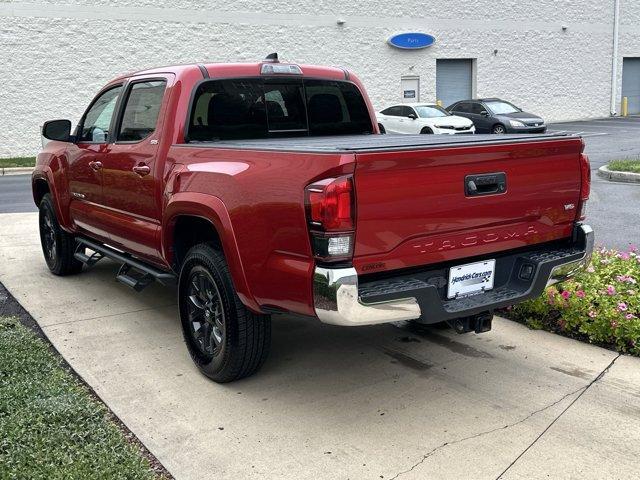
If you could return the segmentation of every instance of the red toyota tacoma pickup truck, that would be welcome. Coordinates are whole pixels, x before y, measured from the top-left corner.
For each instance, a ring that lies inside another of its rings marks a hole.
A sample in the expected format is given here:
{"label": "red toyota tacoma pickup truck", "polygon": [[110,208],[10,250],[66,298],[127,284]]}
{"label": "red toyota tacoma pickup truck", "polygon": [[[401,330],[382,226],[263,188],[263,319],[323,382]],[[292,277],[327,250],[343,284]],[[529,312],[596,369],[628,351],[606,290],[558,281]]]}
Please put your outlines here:
{"label": "red toyota tacoma pickup truck", "polygon": [[106,256],[122,264],[116,279],[138,291],[154,281],[177,284],[181,322],[188,351],[202,372],[219,383],[250,375],[262,365],[269,351],[271,315],[285,313],[314,317],[333,325],[354,326],[409,320],[425,324],[447,322],[459,332],[490,330],[493,310],[540,295],[548,284],[566,279],[589,261],[593,246],[593,230],[581,222],[590,187],[590,168],[581,137],[545,135],[479,136],[379,135],[375,112],[358,77],[345,69],[283,63],[272,59],[250,64],[200,64],[159,68],[121,76],[108,83],[91,102],[73,132],[70,120],[47,121],[42,132],[47,141],[33,174],[33,197],[40,210],[39,223],[43,252],[49,269],[56,275],[75,274]]}

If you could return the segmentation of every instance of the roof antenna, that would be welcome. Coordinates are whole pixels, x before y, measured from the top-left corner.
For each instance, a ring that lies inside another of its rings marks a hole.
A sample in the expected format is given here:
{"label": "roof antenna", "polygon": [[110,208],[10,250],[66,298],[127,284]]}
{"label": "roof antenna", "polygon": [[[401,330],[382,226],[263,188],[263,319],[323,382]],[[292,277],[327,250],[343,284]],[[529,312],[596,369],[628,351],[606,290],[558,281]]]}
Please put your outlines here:
{"label": "roof antenna", "polygon": [[278,54],[274,52],[266,56],[265,61],[268,62],[275,63],[279,63],[278,56]]}

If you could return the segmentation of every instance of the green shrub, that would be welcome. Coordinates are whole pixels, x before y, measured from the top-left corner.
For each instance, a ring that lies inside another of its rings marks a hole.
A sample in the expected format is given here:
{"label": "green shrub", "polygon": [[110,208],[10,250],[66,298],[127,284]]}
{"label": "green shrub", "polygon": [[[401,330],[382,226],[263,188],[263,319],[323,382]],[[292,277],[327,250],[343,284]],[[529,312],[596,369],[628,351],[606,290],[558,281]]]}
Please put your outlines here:
{"label": "green shrub", "polygon": [[590,266],[571,280],[548,288],[542,296],[508,309],[508,316],[514,319],[525,323],[532,328],[541,328],[586,337],[590,342],[610,345],[619,351],[640,355],[640,256],[633,246],[629,252],[619,252],[602,248],[595,252]]}

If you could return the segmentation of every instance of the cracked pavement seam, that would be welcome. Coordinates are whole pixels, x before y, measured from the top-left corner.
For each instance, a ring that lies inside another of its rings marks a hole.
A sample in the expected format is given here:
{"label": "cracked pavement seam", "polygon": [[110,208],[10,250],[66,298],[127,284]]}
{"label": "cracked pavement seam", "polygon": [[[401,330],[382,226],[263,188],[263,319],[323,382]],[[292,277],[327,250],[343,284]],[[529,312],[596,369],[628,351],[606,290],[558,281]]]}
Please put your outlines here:
{"label": "cracked pavement seam", "polygon": [[610,369],[621,354],[618,354],[601,373],[593,379],[590,383],[564,395],[559,399],[539,409],[532,412],[523,418],[515,422],[499,427],[484,431],[453,441],[440,444],[421,457],[421,459],[409,468],[394,475],[388,480],[395,480],[401,476],[411,472],[440,450],[448,446],[457,444],[502,430],[508,429],[523,423],[532,417],[555,406],[563,401],[567,398],[577,394],[576,398],[557,416],[553,420],[533,442],[504,470],[500,474],[496,479],[500,479],[515,463],[518,459],[522,457],[560,417],[596,382],[603,377],[606,372]]}
{"label": "cracked pavement seam", "polygon": [[59,322],[47,325],[42,327],[44,329],[57,326],[71,324],[88,321],[95,320],[123,315],[130,315],[128,314],[143,312],[153,310],[157,310],[171,307],[178,305],[175,302],[170,304],[157,306],[158,307],[151,307],[134,310],[125,312],[119,312],[119,313],[103,315],[95,317],[82,318],[78,319]]}
{"label": "cracked pavement seam", "polygon": [[572,400],[568,406],[564,408],[542,432],[518,455],[495,479],[498,480],[521,458],[525,455],[528,450],[549,430],[564,413],[569,410],[586,391],[606,374],[616,361],[623,354],[618,353],[616,357],[601,371],[599,375],[590,382],[576,398]]}

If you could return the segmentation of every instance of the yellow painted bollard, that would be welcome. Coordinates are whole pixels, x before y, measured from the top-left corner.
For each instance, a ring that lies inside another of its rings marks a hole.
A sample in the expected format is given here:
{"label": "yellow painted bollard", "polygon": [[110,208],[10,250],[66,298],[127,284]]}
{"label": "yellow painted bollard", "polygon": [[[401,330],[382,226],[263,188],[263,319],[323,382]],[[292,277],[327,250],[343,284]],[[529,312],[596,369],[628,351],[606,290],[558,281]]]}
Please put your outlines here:
{"label": "yellow painted bollard", "polygon": [[628,115],[628,97],[624,97],[622,98],[621,113],[623,117],[629,116]]}
{"label": "yellow painted bollard", "polygon": [[441,100],[437,100],[436,103],[438,106],[442,107],[442,102]]}

